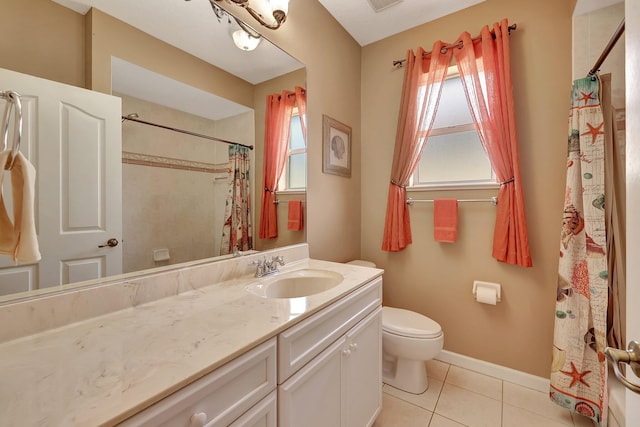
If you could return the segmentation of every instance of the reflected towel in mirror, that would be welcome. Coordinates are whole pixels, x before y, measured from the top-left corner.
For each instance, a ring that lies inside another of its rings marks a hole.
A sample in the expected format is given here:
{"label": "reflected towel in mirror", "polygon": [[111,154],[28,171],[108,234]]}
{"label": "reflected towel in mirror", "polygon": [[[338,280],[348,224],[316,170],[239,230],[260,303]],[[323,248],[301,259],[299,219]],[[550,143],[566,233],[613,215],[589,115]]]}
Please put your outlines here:
{"label": "reflected towel in mirror", "polygon": [[301,231],[303,228],[303,208],[301,200],[289,200],[288,203],[288,230],[297,231]]}

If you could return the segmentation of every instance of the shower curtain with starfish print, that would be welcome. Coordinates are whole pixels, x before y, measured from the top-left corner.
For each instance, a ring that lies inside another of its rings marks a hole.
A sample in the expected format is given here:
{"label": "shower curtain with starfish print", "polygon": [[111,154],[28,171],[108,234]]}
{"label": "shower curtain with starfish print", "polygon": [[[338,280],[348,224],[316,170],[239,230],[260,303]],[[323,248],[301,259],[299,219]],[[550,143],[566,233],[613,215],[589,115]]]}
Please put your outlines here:
{"label": "shower curtain with starfish print", "polygon": [[575,412],[593,419],[601,427],[606,426],[607,404],[606,394],[607,366],[604,351],[606,344],[606,324],[608,293],[604,200],[604,121],[599,98],[599,79],[588,77],[574,81],[569,118],[567,174],[561,234],[559,268],[550,392],[552,401]]}
{"label": "shower curtain with starfish print", "polygon": [[250,198],[250,167],[249,148],[236,145],[229,145],[229,170],[228,189],[225,210],[220,255],[232,253],[236,250],[243,251],[253,249],[252,240]]}

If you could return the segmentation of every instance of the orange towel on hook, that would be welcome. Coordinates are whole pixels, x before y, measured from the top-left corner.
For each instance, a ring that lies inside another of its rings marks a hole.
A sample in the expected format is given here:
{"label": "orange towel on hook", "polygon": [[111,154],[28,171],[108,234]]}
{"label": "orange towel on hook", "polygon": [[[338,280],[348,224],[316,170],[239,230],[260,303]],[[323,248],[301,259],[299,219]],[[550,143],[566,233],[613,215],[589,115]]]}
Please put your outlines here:
{"label": "orange towel on hook", "polygon": [[303,208],[301,200],[290,200],[288,203],[288,230],[297,231],[301,231],[303,228]]}
{"label": "orange towel on hook", "polygon": [[458,206],[458,201],[455,199],[436,199],[434,202],[434,239],[439,242],[455,243],[457,239]]}

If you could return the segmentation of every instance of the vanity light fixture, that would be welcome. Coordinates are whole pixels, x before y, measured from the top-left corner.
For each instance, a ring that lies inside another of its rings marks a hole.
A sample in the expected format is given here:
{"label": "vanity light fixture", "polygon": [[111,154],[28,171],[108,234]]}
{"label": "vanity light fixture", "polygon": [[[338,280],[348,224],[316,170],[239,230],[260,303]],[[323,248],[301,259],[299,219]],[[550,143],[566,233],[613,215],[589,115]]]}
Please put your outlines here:
{"label": "vanity light fixture", "polygon": [[[285,21],[287,16],[289,0],[251,0],[254,4],[257,3],[257,6],[250,6],[250,0],[208,0],[211,2],[225,2],[234,4],[243,8],[257,21],[264,27],[275,30],[279,28]],[[264,15],[270,13],[273,17],[274,21],[268,23],[268,19],[265,19]]]}
{"label": "vanity light fixture", "polygon": [[252,51],[258,46],[261,40],[261,35],[239,19],[231,15],[225,10],[217,4],[213,0],[209,0],[212,8],[219,22],[226,18],[230,27],[229,33],[235,45],[240,49],[246,51]]}
{"label": "vanity light fixture", "polygon": [[259,44],[261,40],[260,36],[256,37],[251,34],[240,27],[240,29],[232,30],[231,35],[234,43],[237,47],[245,51],[251,51],[255,49]]}

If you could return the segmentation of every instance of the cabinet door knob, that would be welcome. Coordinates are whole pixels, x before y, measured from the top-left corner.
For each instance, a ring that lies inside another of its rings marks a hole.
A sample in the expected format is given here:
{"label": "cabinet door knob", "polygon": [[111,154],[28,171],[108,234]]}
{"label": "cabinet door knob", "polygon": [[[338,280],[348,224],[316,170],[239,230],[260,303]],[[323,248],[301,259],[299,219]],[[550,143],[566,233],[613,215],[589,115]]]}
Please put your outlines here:
{"label": "cabinet door knob", "polygon": [[345,357],[349,357],[351,353],[351,350],[347,349],[344,349],[342,353]]}
{"label": "cabinet door knob", "polygon": [[351,343],[349,346],[350,350],[354,351],[357,350],[358,346],[358,344],[356,343]]}
{"label": "cabinet door knob", "polygon": [[193,414],[190,419],[191,427],[204,427],[204,426],[207,421],[207,414],[203,412],[198,412],[200,413]]}

